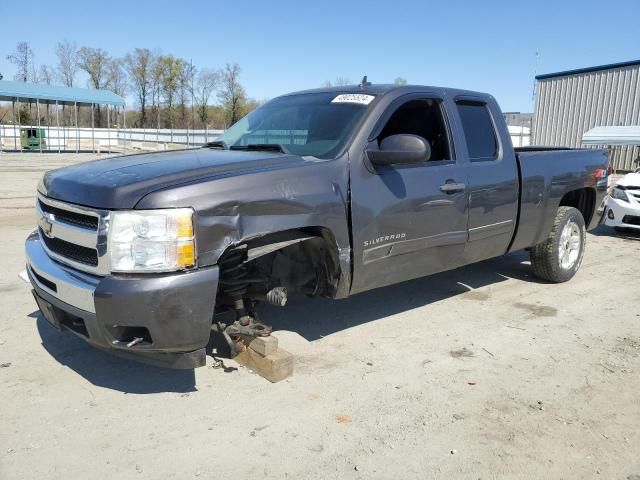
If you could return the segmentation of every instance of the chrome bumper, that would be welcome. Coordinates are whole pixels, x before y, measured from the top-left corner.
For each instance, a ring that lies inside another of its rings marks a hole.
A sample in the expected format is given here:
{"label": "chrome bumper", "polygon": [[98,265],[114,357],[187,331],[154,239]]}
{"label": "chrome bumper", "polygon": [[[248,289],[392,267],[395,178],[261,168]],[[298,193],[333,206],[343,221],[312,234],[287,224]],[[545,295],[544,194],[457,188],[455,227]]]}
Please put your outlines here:
{"label": "chrome bumper", "polygon": [[90,313],[95,313],[94,292],[101,278],[70,269],[51,259],[47,254],[36,230],[29,235],[25,243],[27,267],[30,271],[31,276],[40,288],[54,297],[67,304]]}
{"label": "chrome bumper", "polygon": [[[126,357],[161,366],[176,368],[192,368],[205,365],[205,348],[209,339],[218,286],[219,270],[217,266],[192,271],[150,276],[96,276],[77,271],[50,258],[43,247],[38,232],[34,230],[25,241],[28,274],[39,308],[45,306],[53,320],[48,320],[55,326],[71,332],[98,348],[109,350]],[[144,342],[132,344],[131,340],[140,335]]]}

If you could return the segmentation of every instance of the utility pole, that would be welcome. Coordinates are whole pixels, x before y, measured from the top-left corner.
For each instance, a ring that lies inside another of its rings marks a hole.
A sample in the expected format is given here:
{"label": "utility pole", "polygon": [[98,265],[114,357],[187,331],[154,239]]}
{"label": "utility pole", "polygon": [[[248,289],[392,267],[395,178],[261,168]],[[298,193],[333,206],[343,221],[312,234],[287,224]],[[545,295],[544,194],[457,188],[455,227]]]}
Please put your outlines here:
{"label": "utility pole", "polygon": [[534,122],[536,115],[536,85],[537,81],[535,77],[536,77],[539,66],[540,55],[540,51],[536,49],[535,58],[534,74],[533,83],[532,96],[533,112],[534,114],[530,122],[530,126],[529,135],[530,143],[534,141],[534,136],[535,122]]}
{"label": "utility pole", "polygon": [[191,109],[192,123],[194,139],[195,141],[195,124],[194,103],[194,75],[192,59],[190,59],[190,66],[191,88]]}
{"label": "utility pole", "polygon": [[532,97],[532,101],[534,105],[534,109],[535,109],[535,105],[536,85],[536,81],[535,77],[537,76],[537,73],[539,66],[540,53],[539,50],[536,50],[535,56],[534,75],[533,82]]}

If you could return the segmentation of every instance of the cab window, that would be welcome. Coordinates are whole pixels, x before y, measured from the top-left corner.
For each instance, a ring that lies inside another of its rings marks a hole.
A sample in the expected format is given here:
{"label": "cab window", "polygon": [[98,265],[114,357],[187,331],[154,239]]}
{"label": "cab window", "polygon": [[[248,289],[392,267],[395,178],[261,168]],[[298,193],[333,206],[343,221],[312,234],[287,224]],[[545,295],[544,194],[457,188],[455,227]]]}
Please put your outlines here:
{"label": "cab window", "polygon": [[469,157],[472,162],[497,160],[498,155],[498,143],[494,127],[491,116],[485,103],[464,100],[457,102],[457,107],[464,133]]}
{"label": "cab window", "polygon": [[420,136],[428,142],[431,148],[431,154],[430,161],[450,160],[452,157],[446,122],[443,115],[443,110],[439,101],[434,99],[415,99],[402,104],[390,117],[378,137],[378,142],[389,136],[399,134],[411,134]]}

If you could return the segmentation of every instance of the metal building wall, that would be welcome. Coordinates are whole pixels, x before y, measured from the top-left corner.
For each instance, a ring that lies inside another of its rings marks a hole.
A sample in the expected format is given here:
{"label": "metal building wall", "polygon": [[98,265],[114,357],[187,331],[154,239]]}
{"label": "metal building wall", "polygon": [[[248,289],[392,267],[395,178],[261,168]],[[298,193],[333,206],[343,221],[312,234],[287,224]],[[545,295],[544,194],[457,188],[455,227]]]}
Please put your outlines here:
{"label": "metal building wall", "polygon": [[[628,66],[538,79],[536,90],[536,105],[534,123],[533,143],[537,145],[580,147],[582,135],[588,130],[596,126],[640,125],[640,64]],[[640,156],[640,146],[617,146],[611,148],[612,166],[617,170],[630,170],[638,166],[636,161]]]}

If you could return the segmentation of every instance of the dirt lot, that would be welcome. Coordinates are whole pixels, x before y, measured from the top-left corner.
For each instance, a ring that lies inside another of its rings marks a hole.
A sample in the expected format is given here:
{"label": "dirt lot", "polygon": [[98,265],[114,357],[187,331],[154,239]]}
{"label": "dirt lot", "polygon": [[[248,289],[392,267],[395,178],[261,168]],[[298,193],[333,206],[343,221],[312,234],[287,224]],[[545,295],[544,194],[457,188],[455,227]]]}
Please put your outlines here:
{"label": "dirt lot", "polygon": [[275,327],[281,345],[296,355],[295,375],[274,385],[229,360],[216,370],[210,357],[207,367],[191,371],[163,370],[121,360],[95,350],[68,333],[57,333],[40,318],[28,288],[17,276],[24,269],[23,240],[34,224],[34,191],[43,170],[90,158],[84,155],[0,155],[0,244],[4,257],[0,265],[0,469],[1,479],[246,478],[390,479],[431,478],[569,478],[638,479],[640,467],[640,237],[620,235],[603,226],[589,236],[586,256],[579,274],[566,285],[541,284],[530,275],[526,254],[517,254],[338,301],[294,299],[286,310],[269,309],[262,314]]}

